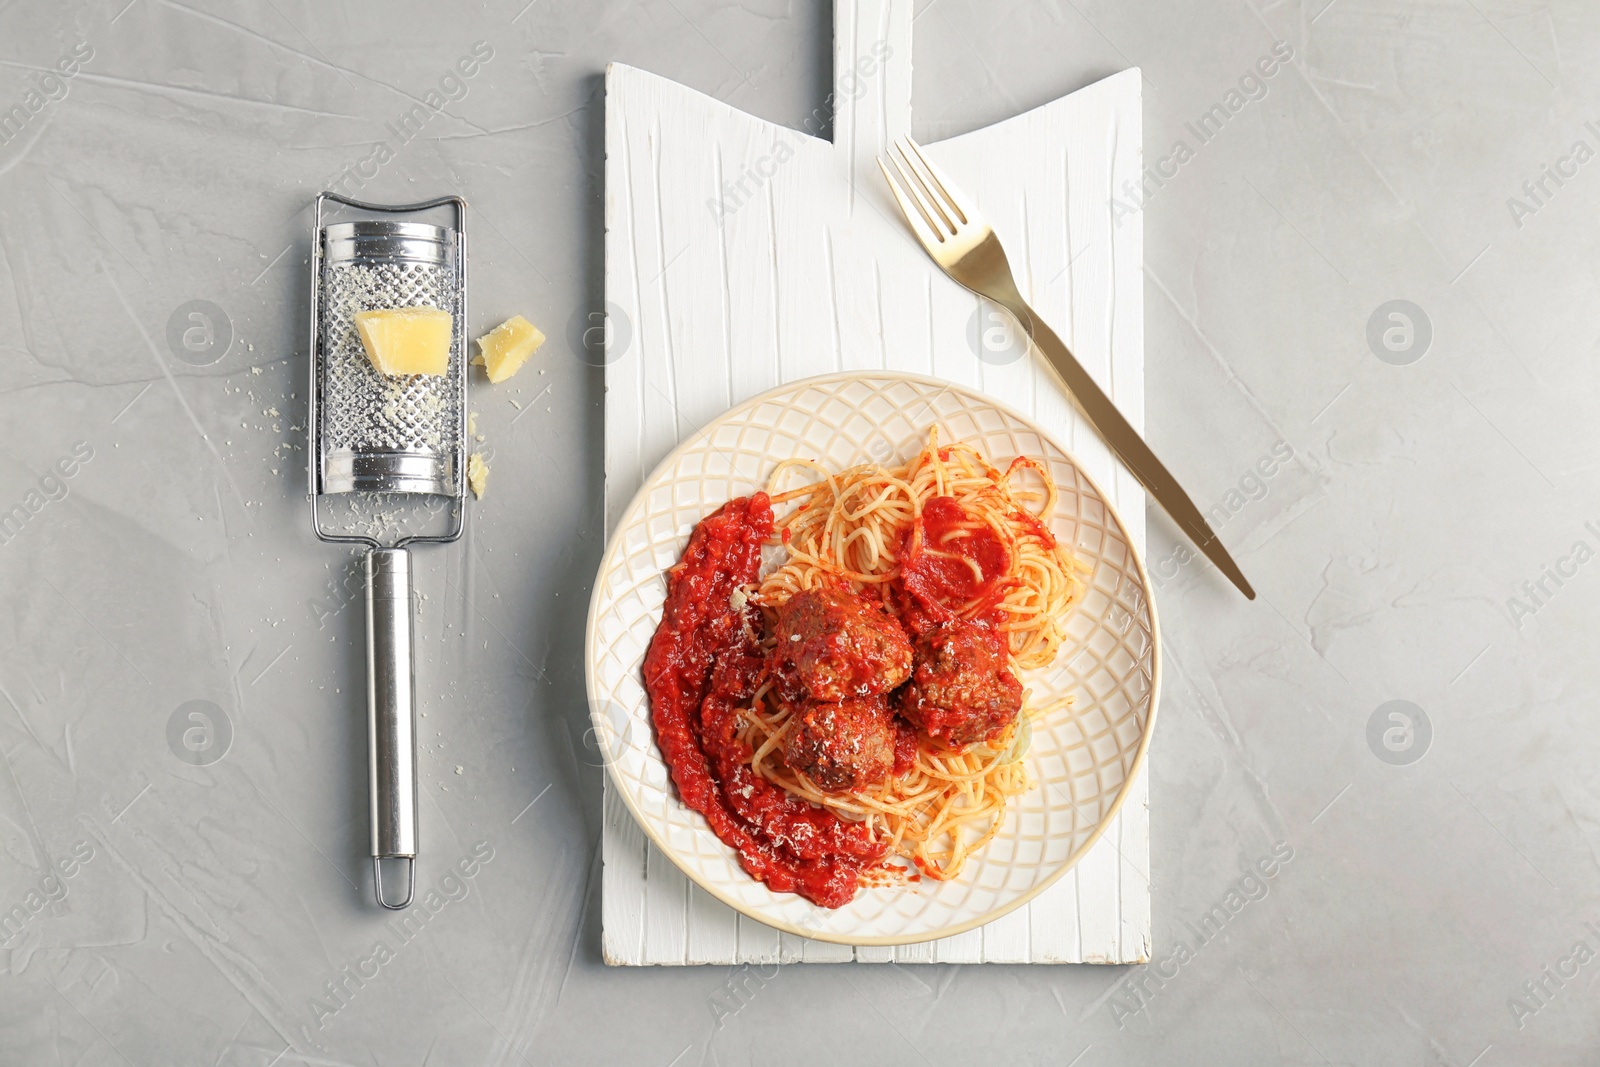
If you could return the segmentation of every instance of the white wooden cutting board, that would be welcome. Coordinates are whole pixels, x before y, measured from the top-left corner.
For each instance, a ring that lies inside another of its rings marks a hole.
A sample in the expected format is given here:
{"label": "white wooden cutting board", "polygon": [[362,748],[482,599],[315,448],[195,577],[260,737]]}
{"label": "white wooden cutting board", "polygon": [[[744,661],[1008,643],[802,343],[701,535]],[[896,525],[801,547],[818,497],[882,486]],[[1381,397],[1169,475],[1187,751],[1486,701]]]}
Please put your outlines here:
{"label": "white wooden cutting board", "polygon": [[[898,369],[930,374],[976,388],[1028,414],[1068,447],[1113,498],[1141,552],[1145,533],[1143,494],[1031,356],[1006,362],[999,315],[939,273],[902,224],[873,160],[892,138],[910,133],[912,0],[835,0],[834,137],[832,143],[757,119],[666,79],[615,63],[607,70],[605,295],[615,317],[606,378],[606,502],[609,528],[654,466],[682,439],[742,399],[797,378],[847,369]],[[1143,425],[1142,217],[1113,213],[1113,192],[1141,179],[1141,75],[1131,69],[994,126],[926,147],[931,157],[982,207],[1006,245],[1023,294],[1053,325],[1137,428]],[[1148,777],[1141,775],[1112,827],[1075,869],[1030,904],[978,930],[932,943],[898,948],[843,947],[780,933],[734,912],[693,885],[644,835],[607,782],[602,889],[604,956],[613,965],[795,961],[1089,963],[1143,963],[1150,952]]]}

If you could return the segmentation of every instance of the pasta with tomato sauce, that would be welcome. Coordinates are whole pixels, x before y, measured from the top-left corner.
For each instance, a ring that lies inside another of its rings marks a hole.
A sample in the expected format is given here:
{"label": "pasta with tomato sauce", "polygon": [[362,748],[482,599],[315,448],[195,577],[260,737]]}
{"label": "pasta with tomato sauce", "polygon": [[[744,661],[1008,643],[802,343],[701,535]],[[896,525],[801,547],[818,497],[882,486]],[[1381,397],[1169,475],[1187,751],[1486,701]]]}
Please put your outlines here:
{"label": "pasta with tomato sauce", "polygon": [[763,491],[732,501],[697,526],[683,560],[671,570],[664,617],[645,659],[645,677],[659,742],[680,794],[738,854],[745,869],[777,891],[794,891],[823,906],[839,907],[877,872],[915,867],[909,878],[951,879],[1003,826],[1008,800],[1031,787],[1023,761],[1033,720],[1058,708],[1031,706],[1023,679],[1054,662],[1066,636],[1065,619],[1082,593],[1085,569],[1048,529],[1058,493],[1043,464],[1021,456],[999,471],[969,444],[942,444],[932,428],[924,449],[900,467],[866,464],[835,473],[808,459],[779,463]]}

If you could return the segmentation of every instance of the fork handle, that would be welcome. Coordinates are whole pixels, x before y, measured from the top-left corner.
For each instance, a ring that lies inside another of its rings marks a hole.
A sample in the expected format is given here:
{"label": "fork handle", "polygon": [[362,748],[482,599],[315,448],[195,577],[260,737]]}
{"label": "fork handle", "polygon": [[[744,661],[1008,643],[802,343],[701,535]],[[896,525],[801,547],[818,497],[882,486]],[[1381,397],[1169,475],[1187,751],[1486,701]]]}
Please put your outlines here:
{"label": "fork handle", "polygon": [[998,301],[1010,311],[1062,381],[1083,414],[1116,455],[1202,552],[1228,577],[1248,599],[1255,600],[1255,592],[1191,498],[1053,330],[1017,295],[1015,299]]}

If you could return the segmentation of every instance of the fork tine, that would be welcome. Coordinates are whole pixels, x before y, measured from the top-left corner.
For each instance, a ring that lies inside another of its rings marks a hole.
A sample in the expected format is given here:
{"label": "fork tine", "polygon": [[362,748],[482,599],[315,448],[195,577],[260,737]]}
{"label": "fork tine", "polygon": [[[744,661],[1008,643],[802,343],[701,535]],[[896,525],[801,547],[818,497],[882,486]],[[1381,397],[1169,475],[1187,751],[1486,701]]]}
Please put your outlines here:
{"label": "fork tine", "polygon": [[888,157],[888,163],[899,177],[901,186],[911,197],[938,238],[941,243],[956,232],[956,227],[941,208],[937,199],[912,172],[890,153]]}
{"label": "fork tine", "polygon": [[[928,183],[906,156],[902,148],[897,159],[891,152],[889,159],[901,177],[907,189],[911,191],[923,208],[935,230],[939,232],[941,241],[948,235],[954,235],[958,230],[958,225],[945,209],[939,196],[933,192]],[[932,221],[935,214],[940,222]]]}
{"label": "fork tine", "polygon": [[960,218],[961,224],[967,224],[976,216],[976,212],[971,208],[955,184],[927,159],[919,145],[908,136],[900,140],[902,154],[904,154],[904,146],[909,145],[931,182],[931,187],[950,207]]}
{"label": "fork tine", "polygon": [[877,162],[903,215],[920,242],[929,249],[945,240],[944,234],[933,221],[920,199],[913,190],[902,190],[901,184],[891,175],[882,158],[878,157]]}

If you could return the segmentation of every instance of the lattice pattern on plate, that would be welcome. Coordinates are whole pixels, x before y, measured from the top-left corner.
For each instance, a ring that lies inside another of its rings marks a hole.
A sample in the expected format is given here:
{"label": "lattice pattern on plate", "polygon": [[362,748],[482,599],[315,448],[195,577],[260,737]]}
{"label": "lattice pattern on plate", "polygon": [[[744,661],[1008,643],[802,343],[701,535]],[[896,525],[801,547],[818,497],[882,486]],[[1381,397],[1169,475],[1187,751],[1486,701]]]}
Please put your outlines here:
{"label": "lattice pattern on plate", "polygon": [[[963,387],[911,375],[875,372],[806,379],[757,397],[721,416],[667,457],[625,511],[605,553],[591,602],[585,664],[592,715],[616,787],[651,839],[695,882],[737,910],[791,933],[848,944],[900,944],[947,936],[995,919],[1043,890],[1082,856],[1114,815],[1143,760],[1153,722],[1159,675],[1159,650],[1151,591],[1141,562],[1116,511],[1075,461],[1028,420]],[[640,668],[666,596],[665,570],[677,561],[695,524],[718,504],[761,487],[776,461],[807,457],[833,467],[907,457],[919,449],[930,424],[938,424],[943,440],[971,440],[998,466],[1021,454],[1046,462],[1062,494],[1052,528],[1091,568],[1087,593],[1068,624],[1071,638],[1053,667],[1024,679],[1038,704],[1071,694],[1074,706],[1036,725],[1027,761],[1036,787],[1013,802],[1005,828],[955,881],[863,890],[847,907],[830,912],[789,894],[774,894],[742,872],[734,855],[676,796],[652,734]]]}

